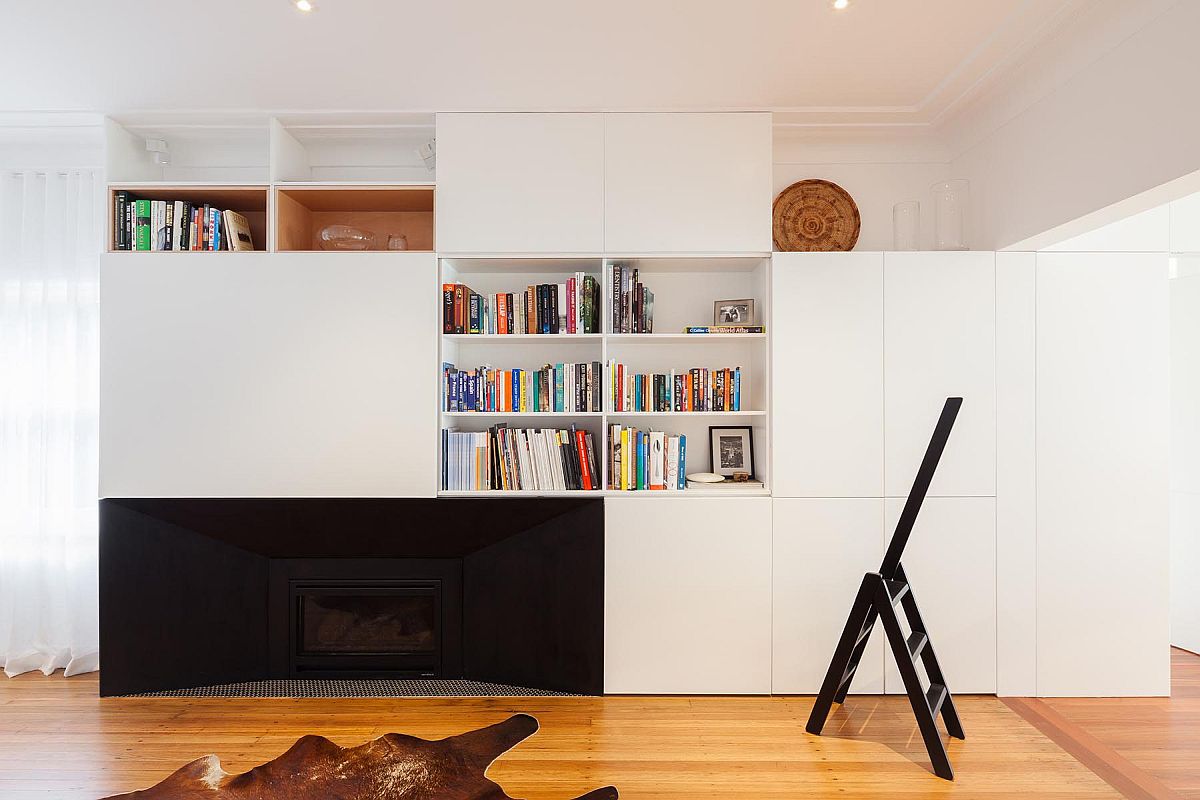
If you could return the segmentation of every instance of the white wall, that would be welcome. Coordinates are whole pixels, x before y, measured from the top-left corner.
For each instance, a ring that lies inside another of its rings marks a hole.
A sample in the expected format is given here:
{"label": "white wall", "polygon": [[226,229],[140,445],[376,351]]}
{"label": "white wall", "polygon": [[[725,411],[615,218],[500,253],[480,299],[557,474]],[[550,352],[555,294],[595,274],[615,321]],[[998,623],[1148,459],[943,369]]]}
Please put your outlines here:
{"label": "white wall", "polygon": [[1171,605],[1171,642],[1176,646],[1200,653],[1200,256],[1176,259],[1170,286],[1171,407],[1170,515],[1171,532],[1170,565]]}
{"label": "white wall", "polygon": [[982,96],[974,108],[946,127],[945,133],[954,155],[949,171],[972,181],[973,247],[1003,248],[1200,169],[1200,104],[1193,102],[1195,75],[1200,74],[1200,49],[1195,46],[1196,31],[1200,29],[1200,4],[1191,0],[1095,0],[1084,15],[1041,47],[998,91]]}

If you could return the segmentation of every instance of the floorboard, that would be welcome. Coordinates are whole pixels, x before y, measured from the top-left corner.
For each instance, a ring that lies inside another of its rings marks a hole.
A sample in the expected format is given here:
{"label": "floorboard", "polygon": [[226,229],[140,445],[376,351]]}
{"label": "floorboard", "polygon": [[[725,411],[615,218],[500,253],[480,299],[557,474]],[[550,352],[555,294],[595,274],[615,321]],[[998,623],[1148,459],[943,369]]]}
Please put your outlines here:
{"label": "floorboard", "polygon": [[616,785],[623,798],[856,798],[1020,797],[1030,800],[1070,800],[1121,796],[997,698],[962,696],[956,698],[969,739],[948,741],[958,780],[951,784],[933,777],[905,697],[857,696],[833,713],[822,738],[803,732],[812,697],[676,697],[396,699],[259,699],[97,698],[96,676],[46,678],[36,673],[0,683],[0,798],[77,800],[148,787],[193,758],[215,752],[228,772],[242,772],[280,754],[300,736],[315,732],[342,744],[357,744],[391,731],[438,738],[499,721],[516,712],[532,713],[542,725],[538,733],[501,757],[487,773],[512,796],[536,800],[562,800],[603,785]]}

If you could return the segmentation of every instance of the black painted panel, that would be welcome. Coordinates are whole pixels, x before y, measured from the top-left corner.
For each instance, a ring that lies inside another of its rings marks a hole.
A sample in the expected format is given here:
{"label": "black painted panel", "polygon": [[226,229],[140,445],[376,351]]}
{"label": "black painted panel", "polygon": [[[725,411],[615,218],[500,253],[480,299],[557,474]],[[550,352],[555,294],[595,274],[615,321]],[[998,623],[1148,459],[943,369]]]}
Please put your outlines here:
{"label": "black painted panel", "polygon": [[603,505],[598,503],[586,505],[470,555],[464,559],[464,630],[466,674],[472,679],[590,694],[603,694],[604,578]]}
{"label": "black painted panel", "polygon": [[262,678],[267,668],[267,559],[115,504],[100,503],[100,628],[101,650],[100,689],[102,696]]}

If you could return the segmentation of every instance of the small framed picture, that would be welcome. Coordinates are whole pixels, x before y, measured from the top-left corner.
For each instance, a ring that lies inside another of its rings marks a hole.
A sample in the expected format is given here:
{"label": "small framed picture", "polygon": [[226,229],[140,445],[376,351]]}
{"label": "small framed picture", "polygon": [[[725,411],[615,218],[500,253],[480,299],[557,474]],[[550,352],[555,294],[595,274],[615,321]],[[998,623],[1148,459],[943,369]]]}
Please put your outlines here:
{"label": "small framed picture", "polygon": [[710,450],[711,472],[733,479],[739,476],[754,478],[754,461],[752,428],[744,426],[710,426]]}
{"label": "small framed picture", "polygon": [[750,325],[755,324],[755,299],[734,299],[732,300],[718,300],[714,302],[714,325]]}

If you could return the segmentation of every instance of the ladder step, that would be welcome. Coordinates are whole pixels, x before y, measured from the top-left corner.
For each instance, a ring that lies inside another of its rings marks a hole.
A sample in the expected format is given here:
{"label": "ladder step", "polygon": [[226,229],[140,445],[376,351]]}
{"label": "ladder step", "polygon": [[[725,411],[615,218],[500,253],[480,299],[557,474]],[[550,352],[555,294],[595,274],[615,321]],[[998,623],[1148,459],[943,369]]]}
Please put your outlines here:
{"label": "ladder step", "polygon": [[936,718],[948,694],[947,688],[943,684],[933,683],[930,686],[926,694],[927,701],[931,710],[932,715]]}
{"label": "ladder step", "polygon": [[915,661],[928,643],[928,637],[925,633],[917,631],[913,631],[909,636],[907,640],[908,649],[911,658]]}
{"label": "ladder step", "polygon": [[891,603],[895,607],[909,591],[909,584],[903,581],[891,580],[887,580],[886,583],[888,593],[890,597]]}
{"label": "ladder step", "polygon": [[869,636],[873,628],[874,622],[872,622],[864,627],[860,632],[855,642],[855,646],[861,644],[863,640]]}
{"label": "ladder step", "polygon": [[839,691],[851,680],[857,669],[859,663],[851,663],[844,672],[838,686]]}

